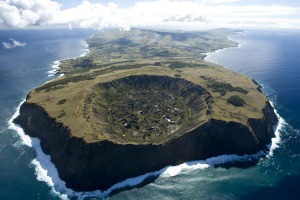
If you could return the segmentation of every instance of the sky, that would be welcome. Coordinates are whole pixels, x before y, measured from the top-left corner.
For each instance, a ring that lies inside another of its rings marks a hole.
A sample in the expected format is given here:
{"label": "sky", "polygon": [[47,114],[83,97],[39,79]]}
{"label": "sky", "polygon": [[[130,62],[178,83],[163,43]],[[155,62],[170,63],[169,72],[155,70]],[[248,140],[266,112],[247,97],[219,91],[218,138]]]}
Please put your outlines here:
{"label": "sky", "polygon": [[71,29],[75,27],[100,29],[99,30],[112,27],[127,30],[134,27],[140,27],[145,28],[149,27],[193,30],[215,28],[269,28],[300,29],[300,1],[296,0],[140,0],[47,0],[0,0],[0,29],[19,29],[36,28],[67,27]]}

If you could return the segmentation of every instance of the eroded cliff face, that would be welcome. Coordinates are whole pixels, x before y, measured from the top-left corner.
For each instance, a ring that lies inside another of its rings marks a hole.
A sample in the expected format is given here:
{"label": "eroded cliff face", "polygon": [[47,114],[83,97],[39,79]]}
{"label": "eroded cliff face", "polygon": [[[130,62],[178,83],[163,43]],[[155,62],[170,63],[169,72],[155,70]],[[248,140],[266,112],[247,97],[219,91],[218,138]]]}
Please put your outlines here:
{"label": "eroded cliff face", "polygon": [[20,109],[20,115],[13,121],[22,127],[26,134],[40,139],[42,150],[47,154],[49,154],[59,173],[61,179],[65,181],[68,187],[77,191],[106,190],[115,184],[128,178],[133,177],[157,170],[169,165],[176,165],[187,161],[200,160],[224,154],[238,154],[238,155],[255,153],[262,149],[266,149],[266,145],[270,143],[273,136],[274,136],[273,127],[277,122],[277,118],[271,106],[268,102],[263,110],[264,117],[261,119],[249,119],[247,126],[234,122],[228,122],[212,119],[192,131],[161,145],[142,144],[138,145],[127,144],[127,145],[118,144],[108,141],[103,141],[95,143],[87,143],[80,139],[71,136],[69,129],[62,124],[58,123],[45,112],[43,108],[35,104],[25,102]]}

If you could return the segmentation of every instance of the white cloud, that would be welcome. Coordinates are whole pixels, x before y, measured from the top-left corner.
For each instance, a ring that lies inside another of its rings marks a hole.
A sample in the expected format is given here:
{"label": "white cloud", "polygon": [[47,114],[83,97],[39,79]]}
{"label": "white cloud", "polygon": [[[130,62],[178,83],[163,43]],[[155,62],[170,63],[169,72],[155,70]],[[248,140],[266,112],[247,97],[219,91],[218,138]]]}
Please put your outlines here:
{"label": "white cloud", "polygon": [[238,2],[241,0],[199,0],[197,1],[205,4],[220,4],[231,3]]}
{"label": "white cloud", "polygon": [[60,12],[60,5],[56,2],[49,0],[6,0],[4,1],[0,1],[0,27],[5,28],[20,28],[30,26],[34,26],[47,25],[49,20],[56,14]]}
{"label": "white cloud", "polygon": [[19,28],[31,26],[62,26],[69,27],[69,23],[73,27],[78,27],[102,29],[108,27],[118,27],[122,29],[128,29],[131,27],[141,26],[145,27],[150,26],[160,26],[164,27],[177,26],[174,28],[189,27],[197,28],[214,27],[287,27],[300,28],[300,7],[294,7],[270,5],[268,6],[261,5],[239,6],[233,3],[240,1],[238,0],[162,0],[142,1],[129,8],[122,8],[114,3],[103,4],[99,3],[91,3],[87,0],[75,7],[70,9],[62,10],[61,5],[54,1],[50,0],[6,0],[0,2],[0,28]]}
{"label": "white cloud", "polygon": [[26,46],[26,43],[21,42],[16,40],[12,38],[9,39],[11,42],[12,43],[6,42],[1,43],[3,44],[4,48],[9,49],[11,49],[17,47],[22,47]]}

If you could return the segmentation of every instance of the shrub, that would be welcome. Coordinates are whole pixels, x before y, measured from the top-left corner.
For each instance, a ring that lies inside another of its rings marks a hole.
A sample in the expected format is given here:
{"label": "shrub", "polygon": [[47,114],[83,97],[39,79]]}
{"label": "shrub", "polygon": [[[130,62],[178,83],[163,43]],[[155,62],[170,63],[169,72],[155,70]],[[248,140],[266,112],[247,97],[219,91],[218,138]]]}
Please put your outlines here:
{"label": "shrub", "polygon": [[161,66],[161,62],[156,62],[155,61],[154,66]]}
{"label": "shrub", "polygon": [[65,116],[66,114],[66,113],[63,109],[60,114],[57,118],[61,118]]}
{"label": "shrub", "polygon": [[57,103],[57,105],[61,105],[65,103],[67,100],[65,99],[61,99],[63,100],[59,100]]}
{"label": "shrub", "polygon": [[169,68],[173,69],[180,68],[189,67],[193,67],[193,64],[189,63],[187,63],[179,61],[176,61],[172,62],[169,66]]}
{"label": "shrub", "polygon": [[243,94],[247,94],[249,92],[243,88],[239,87],[234,87],[230,84],[228,83],[218,82],[214,80],[209,80],[208,88],[211,88],[213,92],[218,92],[223,96],[225,95],[227,91],[232,92],[238,92]]}
{"label": "shrub", "polygon": [[232,96],[227,99],[228,103],[229,103],[237,107],[241,107],[242,106],[246,103],[245,100],[240,97],[236,95]]}

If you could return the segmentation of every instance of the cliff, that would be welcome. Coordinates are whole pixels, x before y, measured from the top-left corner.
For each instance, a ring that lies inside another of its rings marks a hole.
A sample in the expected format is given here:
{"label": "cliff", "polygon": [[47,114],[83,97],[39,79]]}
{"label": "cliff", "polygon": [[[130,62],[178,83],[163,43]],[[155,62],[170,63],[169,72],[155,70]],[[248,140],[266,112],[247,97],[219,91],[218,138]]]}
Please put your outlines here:
{"label": "cliff", "polygon": [[248,119],[249,126],[247,126],[234,122],[227,122],[215,119],[211,119],[202,125],[187,133],[181,137],[172,139],[166,143],[159,145],[148,144],[144,145],[122,144],[117,144],[110,141],[103,141],[92,143],[87,143],[82,139],[71,136],[69,129],[49,116],[47,112],[41,107],[35,104],[25,102],[20,109],[20,115],[13,121],[22,127],[26,133],[32,137],[40,138],[42,150],[47,154],[51,155],[51,160],[57,168],[61,179],[65,181],[67,186],[77,191],[105,190],[109,188],[113,185],[128,178],[144,174],[148,172],[155,171],[169,165],[176,165],[188,161],[205,159],[214,156],[225,154],[236,154],[241,155],[254,153],[262,149],[266,149],[266,145],[270,143],[271,139],[274,135],[272,127],[277,123],[277,118],[268,101],[263,109],[263,118],[259,119]]}

